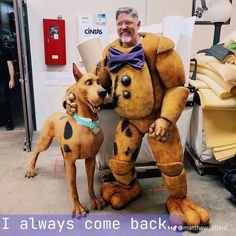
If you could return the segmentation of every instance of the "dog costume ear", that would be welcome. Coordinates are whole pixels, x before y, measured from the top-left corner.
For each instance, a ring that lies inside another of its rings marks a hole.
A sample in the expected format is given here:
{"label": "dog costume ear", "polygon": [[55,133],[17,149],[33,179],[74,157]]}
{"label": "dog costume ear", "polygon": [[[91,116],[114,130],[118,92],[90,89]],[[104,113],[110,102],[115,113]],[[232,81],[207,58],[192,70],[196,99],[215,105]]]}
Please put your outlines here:
{"label": "dog costume ear", "polygon": [[75,78],[76,82],[80,79],[83,75],[76,65],[77,64],[73,63],[73,74]]}

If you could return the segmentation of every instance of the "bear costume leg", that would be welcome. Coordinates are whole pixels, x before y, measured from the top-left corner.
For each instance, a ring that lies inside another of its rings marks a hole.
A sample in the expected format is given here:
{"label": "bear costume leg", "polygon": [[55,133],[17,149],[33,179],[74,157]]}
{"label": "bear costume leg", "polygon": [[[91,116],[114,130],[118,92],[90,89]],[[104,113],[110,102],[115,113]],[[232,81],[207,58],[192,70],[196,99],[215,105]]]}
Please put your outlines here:
{"label": "bear costume leg", "polygon": [[100,188],[102,196],[107,202],[111,203],[112,207],[116,209],[121,209],[131,201],[137,198],[141,194],[141,189],[139,184],[136,178],[136,172],[134,166],[134,162],[135,162],[139,152],[142,140],[142,133],[132,124],[126,119],[122,119],[118,124],[116,130],[114,146],[113,151],[113,157],[108,163],[111,170],[117,182],[109,183],[103,183]]}
{"label": "bear costume leg", "polygon": [[210,216],[208,212],[204,208],[200,207],[193,203],[190,199],[186,197],[187,193],[187,180],[186,175],[183,164],[183,154],[182,147],[177,127],[174,124],[172,131],[166,142],[161,142],[154,139],[155,138],[148,137],[148,140],[155,158],[158,164],[157,165],[162,173],[163,182],[169,193],[169,196],[166,203],[167,204],[167,208],[170,214],[170,218],[172,224],[180,224],[179,222],[175,222],[175,217],[171,217],[175,215],[181,215],[183,221],[181,224],[189,225],[187,226],[205,225],[209,223]]}

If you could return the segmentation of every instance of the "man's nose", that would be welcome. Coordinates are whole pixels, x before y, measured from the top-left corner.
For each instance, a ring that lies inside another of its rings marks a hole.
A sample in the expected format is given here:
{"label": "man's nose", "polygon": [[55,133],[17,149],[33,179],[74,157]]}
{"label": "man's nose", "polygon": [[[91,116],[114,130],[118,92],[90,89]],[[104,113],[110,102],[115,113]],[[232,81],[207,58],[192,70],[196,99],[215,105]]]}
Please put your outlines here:
{"label": "man's nose", "polygon": [[123,29],[121,30],[126,29],[127,29],[127,25],[125,23],[121,25],[120,29]]}

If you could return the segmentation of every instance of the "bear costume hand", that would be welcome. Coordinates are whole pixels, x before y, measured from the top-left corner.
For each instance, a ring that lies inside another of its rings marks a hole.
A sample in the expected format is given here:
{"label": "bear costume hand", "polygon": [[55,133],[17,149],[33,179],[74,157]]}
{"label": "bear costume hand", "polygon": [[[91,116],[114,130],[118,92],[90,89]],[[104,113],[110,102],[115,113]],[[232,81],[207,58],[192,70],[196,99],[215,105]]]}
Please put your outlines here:
{"label": "bear costume hand", "polygon": [[172,125],[172,123],[166,119],[162,118],[158,118],[154,123],[152,123],[149,129],[149,137],[151,137],[159,141],[163,142],[167,141],[167,139],[169,136],[171,131]]}
{"label": "bear costume hand", "polygon": [[66,109],[66,113],[72,116],[72,115],[76,113],[77,110],[76,97],[74,93],[70,92],[68,95],[67,93],[65,99],[63,103],[63,107]]}

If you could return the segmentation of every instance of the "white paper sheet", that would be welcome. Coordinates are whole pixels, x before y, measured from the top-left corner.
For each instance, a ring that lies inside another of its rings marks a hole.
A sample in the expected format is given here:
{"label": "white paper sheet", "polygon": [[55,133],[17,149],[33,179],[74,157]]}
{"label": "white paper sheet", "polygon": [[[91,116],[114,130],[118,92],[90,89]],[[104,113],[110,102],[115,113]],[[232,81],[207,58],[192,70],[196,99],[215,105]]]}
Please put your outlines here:
{"label": "white paper sheet", "polygon": [[61,86],[69,86],[75,83],[75,79],[73,75],[73,72],[60,72],[61,82]]}
{"label": "white paper sheet", "polygon": [[75,84],[75,80],[73,76],[73,72],[57,72],[51,71],[53,72],[43,72],[43,76],[45,83],[46,86],[68,86],[73,84],[74,82]]}

